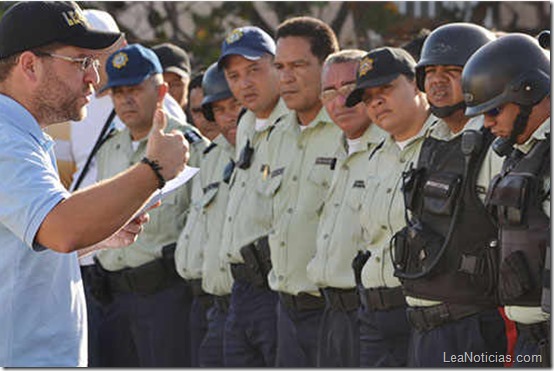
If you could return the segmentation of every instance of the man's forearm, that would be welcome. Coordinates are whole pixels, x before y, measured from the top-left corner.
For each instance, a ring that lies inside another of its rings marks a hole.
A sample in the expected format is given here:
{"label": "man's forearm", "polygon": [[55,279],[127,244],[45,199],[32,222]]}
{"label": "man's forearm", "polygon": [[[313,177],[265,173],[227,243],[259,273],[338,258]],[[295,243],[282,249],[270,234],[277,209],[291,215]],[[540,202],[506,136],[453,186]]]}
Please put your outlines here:
{"label": "man's forearm", "polygon": [[145,203],[157,188],[158,180],[147,164],[137,164],[121,174],[98,184],[77,192],[58,204],[47,216],[38,231],[35,239],[39,244],[60,252],[69,252],[91,246],[111,236],[130,220]]}

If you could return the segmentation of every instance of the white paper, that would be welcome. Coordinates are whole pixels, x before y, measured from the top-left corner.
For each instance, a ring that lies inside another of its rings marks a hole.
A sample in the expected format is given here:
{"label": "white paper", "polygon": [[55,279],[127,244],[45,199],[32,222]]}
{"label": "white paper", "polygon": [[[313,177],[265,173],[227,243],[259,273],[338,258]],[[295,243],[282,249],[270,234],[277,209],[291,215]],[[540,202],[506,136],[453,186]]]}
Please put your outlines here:
{"label": "white paper", "polygon": [[147,210],[158,201],[163,199],[174,192],[179,188],[188,182],[199,170],[199,168],[186,166],[185,169],[174,178],[166,183],[166,184],[162,189],[158,189],[153,195],[149,201],[136,215],[140,215]]}

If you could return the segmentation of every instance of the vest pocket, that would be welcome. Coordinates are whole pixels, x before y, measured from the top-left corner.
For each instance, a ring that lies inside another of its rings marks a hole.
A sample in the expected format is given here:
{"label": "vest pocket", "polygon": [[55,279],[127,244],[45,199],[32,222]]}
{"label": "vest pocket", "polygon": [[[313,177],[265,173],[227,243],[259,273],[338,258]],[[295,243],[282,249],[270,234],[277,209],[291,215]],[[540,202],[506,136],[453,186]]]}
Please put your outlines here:
{"label": "vest pocket", "polygon": [[449,173],[440,173],[431,175],[425,183],[423,187],[424,205],[424,209],[433,214],[451,216],[453,213],[461,184],[461,177],[459,174]]}
{"label": "vest pocket", "polygon": [[534,285],[527,260],[523,252],[519,251],[515,251],[506,257],[502,262],[500,268],[499,290],[500,298],[503,303],[509,303],[531,291]]}

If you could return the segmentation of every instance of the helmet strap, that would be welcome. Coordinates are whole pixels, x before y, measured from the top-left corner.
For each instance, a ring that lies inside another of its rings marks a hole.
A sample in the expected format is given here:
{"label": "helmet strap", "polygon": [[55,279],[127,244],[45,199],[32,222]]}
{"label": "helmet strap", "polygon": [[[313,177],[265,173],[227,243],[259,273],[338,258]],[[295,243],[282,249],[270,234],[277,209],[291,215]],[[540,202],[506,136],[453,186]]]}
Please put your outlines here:
{"label": "helmet strap", "polygon": [[493,148],[498,155],[502,157],[506,156],[512,151],[513,147],[517,140],[517,137],[524,131],[531,113],[533,106],[527,105],[519,105],[520,109],[520,112],[514,121],[514,125],[511,133],[508,138],[497,138],[493,144]]}
{"label": "helmet strap", "polygon": [[454,105],[442,107],[438,107],[431,104],[430,105],[430,110],[432,114],[439,118],[444,118],[449,116],[461,109],[465,109],[466,105],[464,100],[462,100],[462,101]]}

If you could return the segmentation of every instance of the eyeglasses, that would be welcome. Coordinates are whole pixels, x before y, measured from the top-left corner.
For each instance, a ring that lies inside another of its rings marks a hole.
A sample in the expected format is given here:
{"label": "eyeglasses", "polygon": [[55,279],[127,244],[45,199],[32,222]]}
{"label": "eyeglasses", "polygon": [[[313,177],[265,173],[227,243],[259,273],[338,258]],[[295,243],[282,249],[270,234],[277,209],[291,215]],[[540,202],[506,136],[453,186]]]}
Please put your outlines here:
{"label": "eyeglasses", "polygon": [[499,107],[496,107],[489,110],[484,113],[485,116],[494,117],[498,116],[501,112],[503,108],[503,106]]}
{"label": "eyeglasses", "polygon": [[38,56],[47,56],[64,60],[73,63],[80,63],[80,70],[85,71],[91,67],[92,67],[96,70],[98,70],[100,66],[100,61],[97,59],[89,56],[80,58],[71,57],[52,53],[44,52],[34,52]]}
{"label": "eyeglasses", "polygon": [[347,97],[355,88],[356,84],[355,83],[351,83],[341,87],[338,89],[331,89],[325,90],[320,94],[320,98],[323,104],[325,104],[331,101],[337,97],[339,94],[343,97]]}

